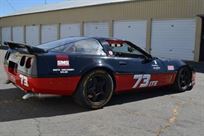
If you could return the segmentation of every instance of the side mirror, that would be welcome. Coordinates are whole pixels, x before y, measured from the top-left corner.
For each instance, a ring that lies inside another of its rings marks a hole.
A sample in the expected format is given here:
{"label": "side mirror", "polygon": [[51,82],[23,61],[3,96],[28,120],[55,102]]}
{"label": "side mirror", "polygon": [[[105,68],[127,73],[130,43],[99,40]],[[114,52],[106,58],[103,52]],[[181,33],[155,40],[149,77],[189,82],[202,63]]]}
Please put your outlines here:
{"label": "side mirror", "polygon": [[151,56],[145,56],[144,61],[142,62],[147,63],[153,61],[155,59]]}

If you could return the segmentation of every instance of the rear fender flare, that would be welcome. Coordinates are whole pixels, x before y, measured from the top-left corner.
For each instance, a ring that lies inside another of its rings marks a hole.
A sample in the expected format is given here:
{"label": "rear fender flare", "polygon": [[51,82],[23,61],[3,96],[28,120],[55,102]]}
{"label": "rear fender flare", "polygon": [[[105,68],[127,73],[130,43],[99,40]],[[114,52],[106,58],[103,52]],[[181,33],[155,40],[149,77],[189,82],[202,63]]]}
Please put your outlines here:
{"label": "rear fender flare", "polygon": [[90,64],[87,68],[86,66],[83,70],[81,70],[80,74],[81,72],[81,76],[82,75],[80,80],[77,86],[79,85],[81,81],[84,77],[85,76],[91,72],[95,70],[103,70],[107,72],[112,77],[114,84],[114,91],[116,86],[115,73],[113,67],[112,67],[109,65],[94,64],[96,65],[92,64],[91,66]]}

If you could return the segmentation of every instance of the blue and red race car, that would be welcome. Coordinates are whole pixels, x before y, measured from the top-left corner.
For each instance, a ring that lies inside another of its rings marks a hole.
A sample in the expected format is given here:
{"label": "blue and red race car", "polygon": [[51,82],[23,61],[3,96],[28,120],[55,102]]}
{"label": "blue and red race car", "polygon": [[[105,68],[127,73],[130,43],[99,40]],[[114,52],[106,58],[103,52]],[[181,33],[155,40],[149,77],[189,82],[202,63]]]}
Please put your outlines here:
{"label": "blue and red race car", "polygon": [[11,42],[5,42],[5,44],[9,46],[9,48],[5,56],[4,64],[5,70],[8,76],[8,80],[27,93],[38,94],[68,95],[72,95],[76,102],[83,106],[94,109],[102,108],[106,104],[109,102],[113,93],[117,93],[149,88],[161,87],[165,86],[172,87],[177,91],[181,92],[182,91],[191,90],[195,83],[195,73],[191,67],[182,61],[178,60],[166,60],[153,57],[142,49],[130,42],[116,39],[107,38],[85,37],[71,37],[35,46],[29,46],[24,44]]}

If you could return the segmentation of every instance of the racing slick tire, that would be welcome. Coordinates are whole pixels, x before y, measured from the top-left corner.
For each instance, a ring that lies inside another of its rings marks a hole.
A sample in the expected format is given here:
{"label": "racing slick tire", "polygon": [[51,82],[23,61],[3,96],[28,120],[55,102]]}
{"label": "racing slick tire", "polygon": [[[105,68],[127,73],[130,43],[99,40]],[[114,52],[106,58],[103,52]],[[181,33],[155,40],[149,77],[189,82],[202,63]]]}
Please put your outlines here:
{"label": "racing slick tire", "polygon": [[114,85],[112,77],[106,71],[100,70],[95,70],[89,73],[84,76],[79,84],[77,89],[73,97],[74,97],[75,102],[84,107],[86,107],[92,109],[99,109],[101,108],[108,103],[111,98],[113,93]]}
{"label": "racing slick tire", "polygon": [[192,88],[191,81],[192,83],[192,71],[187,67],[182,67],[178,72],[176,78],[176,80],[173,86],[173,91],[178,92],[183,92],[189,90],[193,89]]}

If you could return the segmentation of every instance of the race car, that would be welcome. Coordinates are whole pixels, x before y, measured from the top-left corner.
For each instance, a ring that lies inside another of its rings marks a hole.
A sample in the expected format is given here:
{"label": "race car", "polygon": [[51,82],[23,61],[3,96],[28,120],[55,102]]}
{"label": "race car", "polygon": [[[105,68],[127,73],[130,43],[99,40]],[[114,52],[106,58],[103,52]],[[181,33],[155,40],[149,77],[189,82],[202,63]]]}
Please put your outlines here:
{"label": "race car", "polygon": [[35,46],[31,46],[20,43],[6,42],[5,43],[9,48],[5,56],[4,65],[5,70],[8,76],[8,81],[12,83],[26,93],[33,94],[48,94],[64,96],[65,95],[71,95],[77,103],[88,108],[95,109],[101,108],[109,102],[113,94],[117,94],[123,92],[128,92],[148,88],[171,87],[176,91],[181,92],[192,89],[195,83],[195,73],[193,69],[181,60],[161,59],[152,56],[139,47],[128,41],[110,38],[90,37],[69,37],[67,38]]}

